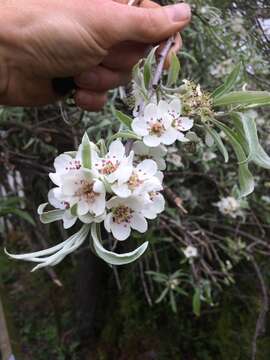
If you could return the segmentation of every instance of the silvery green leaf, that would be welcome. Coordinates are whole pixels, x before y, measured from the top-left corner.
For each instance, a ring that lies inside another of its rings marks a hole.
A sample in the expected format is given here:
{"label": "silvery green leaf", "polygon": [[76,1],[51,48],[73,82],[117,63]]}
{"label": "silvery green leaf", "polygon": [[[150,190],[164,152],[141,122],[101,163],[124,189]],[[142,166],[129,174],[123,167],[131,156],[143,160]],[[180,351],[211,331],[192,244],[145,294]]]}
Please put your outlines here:
{"label": "silvery green leaf", "polygon": [[114,265],[121,265],[128,264],[138,259],[146,250],[148,246],[148,242],[143,243],[142,245],[133,251],[128,253],[120,254],[115,253],[107,250],[103,247],[98,236],[97,229],[100,226],[96,224],[92,224],[91,231],[91,233],[93,241],[93,245],[96,252],[99,257],[103,260],[109,264]]}
{"label": "silvery green leaf", "polygon": [[158,47],[159,46],[157,46],[153,48],[147,57],[145,61],[143,69],[144,83],[145,88],[148,89],[151,81],[152,73],[152,66],[155,60],[155,53]]}
{"label": "silvery green leaf", "polygon": [[240,189],[239,198],[244,197],[248,195],[253,192],[254,188],[254,179],[248,167],[247,163],[248,159],[243,146],[238,138],[236,133],[224,124],[214,119],[211,120],[228,136],[228,140],[233,148],[237,158],[239,166],[238,170],[238,174]]}
{"label": "silvery green leaf", "polygon": [[246,114],[239,113],[237,114],[242,124],[245,135],[249,148],[249,160],[252,161],[259,166],[268,169],[270,169],[270,158],[267,153],[266,153],[262,147],[259,142],[257,131],[256,123],[255,121],[250,115]]}
{"label": "silvery green leaf", "polygon": [[266,105],[270,105],[270,92],[264,91],[235,91],[227,94],[225,94],[215,99],[213,99],[213,105],[216,106],[222,106],[239,105],[243,107],[249,107],[247,108]]}
{"label": "silvery green leaf", "polygon": [[91,143],[87,134],[88,133],[85,133],[82,140],[82,163],[84,168],[90,169],[92,168],[91,153]]}
{"label": "silvery green leaf", "polygon": [[116,139],[121,138],[126,139],[130,139],[139,140],[142,138],[138,136],[133,132],[131,131],[126,130],[128,131],[121,131],[117,133],[110,137],[109,142],[109,143]]}
{"label": "silvery green leaf", "polygon": [[85,240],[88,234],[90,229],[90,225],[84,224],[78,232],[74,234],[66,240],[59,244],[48,249],[43,250],[36,252],[24,254],[16,255],[8,253],[6,249],[5,250],[6,254],[12,258],[19,260],[23,260],[26,261],[40,263],[35,267],[34,267],[32,271],[48,266],[53,266],[59,263],[65,257],[69,254],[77,249]]}
{"label": "silvery green leaf", "polygon": [[207,134],[211,134],[210,135],[214,141],[214,142],[223,156],[226,163],[228,162],[229,158],[228,152],[220,136],[215,130],[208,126],[206,126],[206,128]]}
{"label": "silvery green leaf", "polygon": [[44,203],[39,206],[37,211],[40,217],[40,221],[44,224],[53,223],[51,222],[62,220],[65,210],[59,210],[61,209],[47,211],[47,212],[44,211],[48,203]]}
{"label": "silvery green leaf", "polygon": [[122,112],[118,110],[115,110],[114,113],[117,119],[129,129],[131,129],[131,124],[133,119],[127,115]]}
{"label": "silvery green leaf", "polygon": [[168,74],[167,82],[166,86],[169,87],[175,84],[179,76],[180,68],[180,63],[178,58],[174,52],[172,54],[171,63]]}
{"label": "silvery green leaf", "polygon": [[158,298],[158,299],[154,302],[159,303],[164,299],[167,294],[169,290],[170,289],[166,287],[162,292]]}
{"label": "silvery green leaf", "polygon": [[69,152],[64,152],[64,154],[71,156],[73,158],[75,158],[77,154],[77,151],[67,151]]}
{"label": "silvery green leaf", "polygon": [[215,99],[216,99],[232,90],[235,85],[236,84],[240,74],[242,68],[242,64],[240,63],[236,65],[232,71],[225,80],[224,84],[223,84],[220,86],[212,93],[212,97]]}

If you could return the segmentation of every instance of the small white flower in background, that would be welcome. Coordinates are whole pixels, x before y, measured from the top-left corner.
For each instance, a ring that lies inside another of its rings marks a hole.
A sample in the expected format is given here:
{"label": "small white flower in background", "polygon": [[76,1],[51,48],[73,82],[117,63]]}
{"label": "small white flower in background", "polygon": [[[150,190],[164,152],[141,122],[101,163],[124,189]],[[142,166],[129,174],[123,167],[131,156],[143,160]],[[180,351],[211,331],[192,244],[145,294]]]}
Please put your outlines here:
{"label": "small white flower in background", "polygon": [[216,158],[217,156],[216,154],[209,150],[208,150],[204,152],[202,157],[203,161],[208,162]]}
{"label": "small white flower in background", "polygon": [[198,251],[196,247],[190,245],[188,246],[184,249],[183,248],[183,252],[186,258],[191,259],[189,258],[194,258],[198,256]]}
{"label": "small white flower in background", "polygon": [[134,167],[130,176],[125,182],[119,180],[111,186],[112,191],[119,197],[126,198],[132,195],[139,195],[145,192],[154,191],[158,191],[162,190],[162,185],[160,179],[157,175],[158,173],[157,164],[153,160],[148,159],[144,160],[135,167]]}
{"label": "small white flower in background", "polygon": [[104,176],[109,183],[113,183],[118,180],[125,183],[131,175],[133,168],[132,162],[134,154],[132,151],[127,157],[125,154],[125,148],[120,140],[115,140],[117,141],[112,142],[109,148],[109,152],[103,157],[99,157],[98,152],[92,152],[92,156],[93,168],[97,170],[100,175]]}
{"label": "small white flower in background", "polygon": [[142,214],[142,211],[145,205],[142,199],[140,199],[137,197],[130,197],[125,199],[117,197],[114,197],[107,202],[107,207],[109,210],[104,222],[105,229],[109,232],[111,232],[116,239],[120,241],[126,240],[130,235],[132,229],[139,231],[141,234],[147,231],[148,226],[147,222]]}
{"label": "small white flower in background", "polygon": [[164,159],[167,153],[167,149],[164,146],[160,145],[156,147],[149,147],[145,145],[142,141],[136,141],[133,145],[134,156],[134,160],[135,162],[139,162],[146,159],[151,159],[155,161],[157,165],[159,170],[165,170],[166,168],[166,163]]}
{"label": "small white flower in background", "polygon": [[215,204],[215,206],[217,206],[220,212],[225,215],[235,218],[238,216],[242,216],[241,205],[239,201],[233,197],[231,196],[227,197],[225,197]]}
{"label": "small white flower in background", "polygon": [[179,153],[179,149],[175,147],[169,147],[168,150],[168,154],[166,159],[168,163],[170,163],[177,167],[184,167],[184,164],[183,164],[181,155]]}

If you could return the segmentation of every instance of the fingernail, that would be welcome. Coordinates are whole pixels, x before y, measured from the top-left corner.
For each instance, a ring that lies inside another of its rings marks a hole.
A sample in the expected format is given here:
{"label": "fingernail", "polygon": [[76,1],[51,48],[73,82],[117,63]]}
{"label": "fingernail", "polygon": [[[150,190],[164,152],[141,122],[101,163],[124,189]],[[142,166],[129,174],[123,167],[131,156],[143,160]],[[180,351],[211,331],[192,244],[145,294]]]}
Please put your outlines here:
{"label": "fingernail", "polygon": [[184,21],[190,19],[191,15],[191,10],[189,5],[184,3],[180,3],[182,4],[171,5],[164,8],[167,12],[170,19],[175,22]]}

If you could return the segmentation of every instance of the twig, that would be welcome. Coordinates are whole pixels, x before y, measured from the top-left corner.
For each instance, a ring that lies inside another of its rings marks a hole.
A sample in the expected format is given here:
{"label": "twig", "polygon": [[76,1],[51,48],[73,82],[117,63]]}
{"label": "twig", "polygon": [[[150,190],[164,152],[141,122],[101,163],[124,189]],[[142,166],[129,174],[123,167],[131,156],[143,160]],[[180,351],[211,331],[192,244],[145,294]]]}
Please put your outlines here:
{"label": "twig", "polygon": [[144,291],[145,295],[147,301],[149,306],[152,306],[153,304],[151,297],[148,290],[148,287],[145,280],[144,274],[143,265],[142,261],[139,261],[140,275],[143,286]]}

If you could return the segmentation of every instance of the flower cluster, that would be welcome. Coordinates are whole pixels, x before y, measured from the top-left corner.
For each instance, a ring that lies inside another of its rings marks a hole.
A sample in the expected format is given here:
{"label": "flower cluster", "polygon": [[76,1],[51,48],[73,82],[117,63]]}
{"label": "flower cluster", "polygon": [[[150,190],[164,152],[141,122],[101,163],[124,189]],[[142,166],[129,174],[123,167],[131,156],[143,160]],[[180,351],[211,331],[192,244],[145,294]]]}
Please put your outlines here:
{"label": "flower cluster", "polygon": [[124,146],[120,140],[116,140],[111,143],[108,153],[102,156],[98,148],[89,142],[89,153],[91,165],[90,169],[84,166],[82,157],[88,155],[83,153],[83,146],[81,145],[76,155],[62,154],[55,159],[54,165],[56,172],[49,175],[51,179],[57,187],[50,190],[48,197],[49,203],[56,208],[64,210],[62,219],[65,228],[69,228],[75,224],[78,219],[83,223],[89,224],[94,222],[99,223],[103,221],[107,231],[112,233],[116,240],[125,240],[130,236],[131,228],[143,233],[147,230],[147,219],[155,219],[158,213],[162,212],[164,208],[164,199],[160,192],[162,188],[162,176],[155,161],[147,157],[135,165],[133,161],[134,157],[133,151],[126,155]]}

